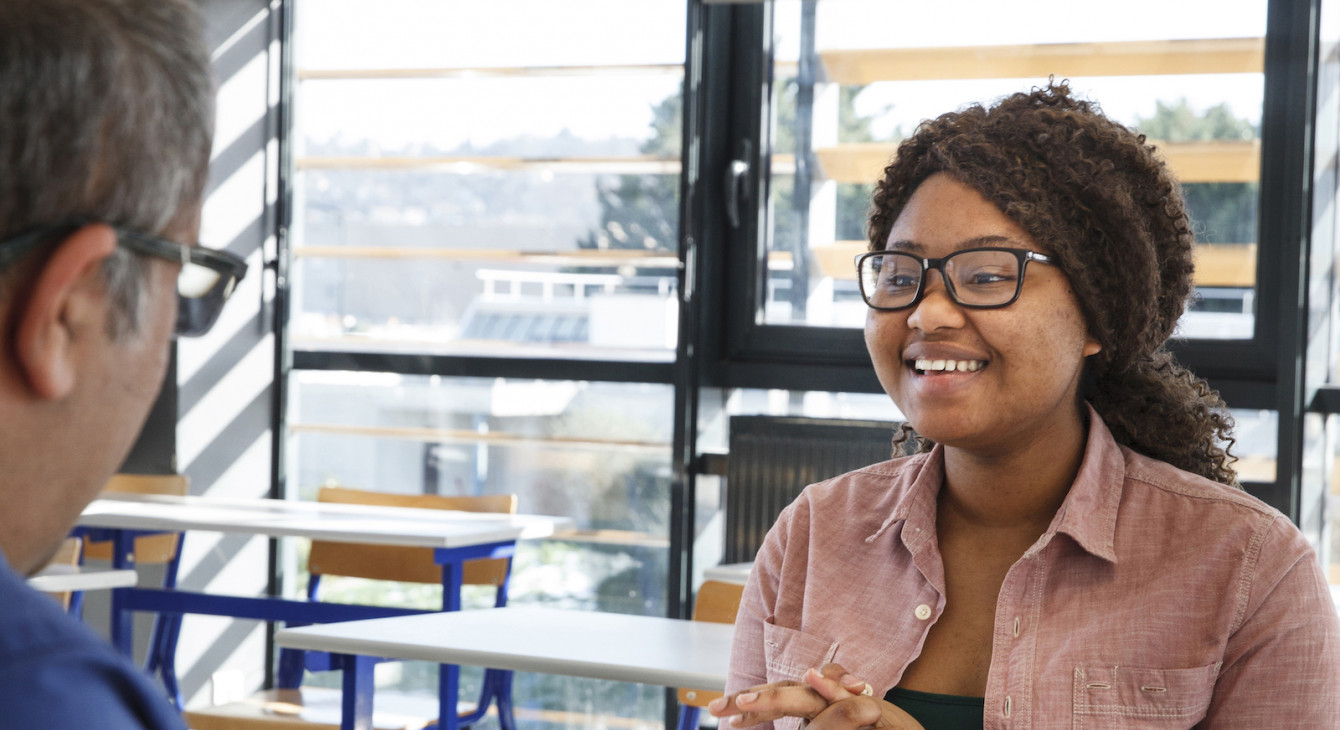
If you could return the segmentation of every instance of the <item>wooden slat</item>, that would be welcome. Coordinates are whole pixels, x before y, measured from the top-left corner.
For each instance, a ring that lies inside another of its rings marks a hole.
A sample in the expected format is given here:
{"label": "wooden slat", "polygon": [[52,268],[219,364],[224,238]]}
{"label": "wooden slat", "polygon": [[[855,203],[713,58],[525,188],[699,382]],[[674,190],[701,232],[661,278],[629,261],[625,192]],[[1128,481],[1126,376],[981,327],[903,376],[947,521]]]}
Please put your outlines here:
{"label": "wooden slat", "polygon": [[[681,166],[679,158],[656,156],[539,158],[473,156],[391,157],[314,156],[297,159],[298,170],[379,170],[383,171],[436,170],[459,174],[486,172],[547,171],[572,174],[579,173],[655,175],[679,174]],[[1181,143],[1154,142],[1183,182],[1252,182],[1258,180],[1260,151],[1259,140]],[[895,143],[858,143],[816,149],[815,154],[827,179],[845,183],[874,183],[897,148]],[[771,159],[772,175],[794,174],[794,155],[778,154]]]}
{"label": "wooden slat", "polygon": [[624,64],[616,65],[527,66],[521,67],[429,67],[417,68],[297,69],[296,76],[299,81],[427,79],[519,78],[538,77],[637,76],[683,76],[683,64]]}
{"label": "wooden slat", "polygon": [[1245,244],[1199,244],[1193,250],[1195,270],[1194,279],[1196,285],[1204,287],[1237,287],[1250,288],[1256,286],[1256,273],[1257,245],[1252,243]]}
{"label": "wooden slat", "polygon": [[1155,142],[1168,165],[1183,183],[1231,182],[1238,183],[1256,182],[1259,178],[1260,162],[1260,144],[1258,140],[1216,141],[1189,143],[1161,143]]}
{"label": "wooden slat", "polygon": [[[1260,145],[1258,140],[1169,143],[1151,140],[1170,167],[1183,183],[1220,182],[1255,182],[1259,179]],[[863,143],[838,145],[814,150],[826,178],[842,183],[872,184],[882,176],[883,170],[896,152],[897,145],[893,143]]]}
{"label": "wooden slat", "polygon": [[634,450],[662,453],[670,448],[670,444],[644,441],[585,439],[555,436],[529,436],[499,432],[480,433],[470,430],[417,427],[361,426],[349,425],[296,423],[289,426],[292,434],[319,434],[385,438],[434,443],[455,443],[507,445],[531,445],[536,446]]}
{"label": "wooden slat", "polygon": [[1210,39],[917,48],[829,50],[819,52],[828,81],[844,84],[865,84],[882,81],[968,79],[1068,77],[1185,74],[1261,73],[1264,66],[1264,38],[1224,38]]}
{"label": "wooden slat", "polygon": [[374,157],[336,156],[314,156],[298,158],[295,163],[298,170],[412,170],[445,169],[451,172],[466,173],[497,171],[548,171],[566,173],[645,174],[679,174],[680,162],[679,157],[643,155],[637,156],[517,157],[513,156],[396,156]]}
{"label": "wooden slat", "polygon": [[294,258],[394,260],[458,260],[582,266],[621,266],[630,265],[642,268],[676,268],[679,260],[671,253],[630,249],[580,249],[563,252],[532,252],[512,250],[377,246],[304,246],[293,248]]}
{"label": "wooden slat", "polygon": [[[1194,282],[1197,287],[1237,287],[1250,288],[1256,286],[1256,261],[1257,245],[1253,243],[1234,243],[1230,244],[1198,244],[1193,250],[1195,270]],[[837,241],[829,245],[815,245],[811,250],[823,274],[840,280],[855,280],[854,257],[868,249],[866,241]]]}

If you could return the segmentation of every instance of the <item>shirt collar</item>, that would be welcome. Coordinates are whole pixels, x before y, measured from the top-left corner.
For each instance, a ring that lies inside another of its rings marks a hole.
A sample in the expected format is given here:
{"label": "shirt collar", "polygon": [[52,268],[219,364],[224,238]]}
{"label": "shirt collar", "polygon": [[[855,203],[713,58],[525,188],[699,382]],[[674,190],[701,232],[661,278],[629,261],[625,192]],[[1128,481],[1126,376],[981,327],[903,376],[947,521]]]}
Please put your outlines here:
{"label": "shirt collar", "polygon": [[1086,404],[1088,411],[1088,434],[1084,457],[1072,485],[1055,518],[1040,544],[1044,544],[1051,535],[1058,532],[1068,535],[1086,551],[1111,563],[1118,562],[1114,546],[1118,511],[1125,479],[1125,459],[1123,453],[1098,413]]}
{"label": "shirt collar", "polygon": [[[1096,411],[1086,404],[1088,411],[1088,433],[1084,456],[1071,488],[1047,531],[1034,548],[1044,547],[1057,532],[1067,534],[1089,553],[1113,563],[1117,561],[1114,545],[1117,514],[1125,477],[1125,460],[1121,449]],[[937,444],[931,452],[913,457],[921,461],[908,475],[910,483],[900,490],[897,484],[891,485],[901,493],[888,517],[875,533],[866,538],[867,543],[872,542],[894,525],[900,523],[923,528],[909,532],[903,529],[902,542],[914,554],[924,541],[935,538],[936,501],[943,481],[943,448]]]}

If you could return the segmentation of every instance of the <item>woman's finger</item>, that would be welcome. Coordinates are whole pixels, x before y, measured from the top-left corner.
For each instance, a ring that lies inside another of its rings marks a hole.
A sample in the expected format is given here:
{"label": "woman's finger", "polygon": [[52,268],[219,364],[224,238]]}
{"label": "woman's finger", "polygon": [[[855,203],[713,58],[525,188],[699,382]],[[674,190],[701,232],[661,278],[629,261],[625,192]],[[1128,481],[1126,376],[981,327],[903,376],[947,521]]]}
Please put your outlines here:
{"label": "woman's finger", "polygon": [[835,663],[828,663],[819,668],[819,673],[824,677],[835,681],[842,685],[847,691],[853,694],[862,694],[871,695],[874,689],[863,680],[852,675],[840,665]]}
{"label": "woman's finger", "polygon": [[828,701],[808,686],[792,683],[784,685],[769,685],[721,698],[709,704],[708,709],[716,717],[734,717],[732,727],[744,727],[785,717],[812,718],[828,706]]}
{"label": "woman's finger", "polygon": [[869,684],[847,672],[844,668],[839,665],[831,663],[817,669],[812,669],[803,677],[803,681],[831,703],[856,695],[873,695],[873,689]]}

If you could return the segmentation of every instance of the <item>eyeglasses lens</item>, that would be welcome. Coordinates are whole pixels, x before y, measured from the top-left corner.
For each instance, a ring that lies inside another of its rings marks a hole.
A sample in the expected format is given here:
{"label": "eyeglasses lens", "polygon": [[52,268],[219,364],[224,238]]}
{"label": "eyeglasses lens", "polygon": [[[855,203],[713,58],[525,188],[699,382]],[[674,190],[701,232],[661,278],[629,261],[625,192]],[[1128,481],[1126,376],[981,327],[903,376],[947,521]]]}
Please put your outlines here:
{"label": "eyeglasses lens", "polygon": [[957,301],[972,306],[993,306],[1008,303],[1016,295],[1019,278],[1019,259],[1009,252],[987,250],[983,251],[966,251],[948,258],[944,263],[945,270],[953,285]]}
{"label": "eyeglasses lens", "polygon": [[236,282],[236,278],[207,267],[188,262],[183,268],[178,278],[178,316],[176,330],[177,336],[198,336],[207,332],[216,321]]}
{"label": "eyeglasses lens", "polygon": [[[1012,252],[997,250],[967,250],[946,257],[939,267],[949,281],[951,297],[962,305],[982,307],[1000,306],[1008,303],[1017,295],[1020,279],[1020,261]],[[897,253],[888,253],[862,258],[859,275],[861,289],[868,305],[880,309],[896,309],[909,306],[915,301],[923,279],[922,260],[912,255]]]}

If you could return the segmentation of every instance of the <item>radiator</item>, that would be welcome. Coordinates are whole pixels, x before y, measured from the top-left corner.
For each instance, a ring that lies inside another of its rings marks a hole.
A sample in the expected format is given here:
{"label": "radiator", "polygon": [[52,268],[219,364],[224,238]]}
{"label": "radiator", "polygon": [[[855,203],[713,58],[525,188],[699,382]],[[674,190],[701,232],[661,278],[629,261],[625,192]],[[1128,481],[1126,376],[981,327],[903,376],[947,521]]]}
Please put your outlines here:
{"label": "radiator", "polygon": [[723,562],[731,563],[752,561],[766,533],[784,507],[796,498],[805,486],[857,468],[892,458],[891,440],[899,425],[893,422],[762,416],[733,416],[729,421],[729,453],[726,458],[725,510],[726,540]]}

